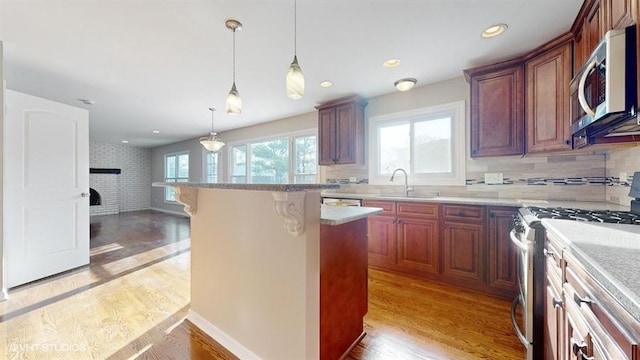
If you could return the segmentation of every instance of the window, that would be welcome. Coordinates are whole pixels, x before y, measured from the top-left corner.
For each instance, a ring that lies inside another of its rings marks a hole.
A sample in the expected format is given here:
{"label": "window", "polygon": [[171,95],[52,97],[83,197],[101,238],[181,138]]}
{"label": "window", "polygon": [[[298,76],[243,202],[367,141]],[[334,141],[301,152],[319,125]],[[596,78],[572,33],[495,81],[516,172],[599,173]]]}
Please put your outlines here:
{"label": "window", "polygon": [[317,183],[317,162],[316,157],[317,147],[315,135],[299,135],[297,136],[280,136],[275,138],[252,141],[247,143],[231,146],[230,158],[231,183],[251,183],[274,184],[297,183]]}
{"label": "window", "polygon": [[[176,154],[169,154],[165,155],[165,182],[189,182],[189,153],[178,153]],[[175,191],[170,187],[165,187],[165,201],[175,202]]]}
{"label": "window", "polygon": [[219,159],[218,153],[205,152],[205,182],[210,183],[216,183],[219,181],[218,174],[218,167]]}
{"label": "window", "polygon": [[409,175],[410,183],[421,185],[465,185],[465,140],[464,123],[465,105],[464,101],[460,101],[441,105],[399,113],[378,116],[370,118],[369,136],[372,152],[370,159],[370,183],[377,184],[389,184],[389,178],[394,169],[399,168],[405,169]]}

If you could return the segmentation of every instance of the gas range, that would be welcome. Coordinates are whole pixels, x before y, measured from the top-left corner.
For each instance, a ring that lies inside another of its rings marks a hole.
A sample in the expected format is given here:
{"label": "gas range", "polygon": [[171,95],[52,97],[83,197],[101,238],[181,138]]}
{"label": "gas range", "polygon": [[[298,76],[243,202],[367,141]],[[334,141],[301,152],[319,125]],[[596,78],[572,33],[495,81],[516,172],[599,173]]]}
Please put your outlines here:
{"label": "gas range", "polygon": [[545,218],[552,219],[561,219],[588,222],[612,223],[623,224],[629,224],[640,225],[640,215],[629,211],[594,210],[589,210],[570,208],[555,208],[533,207],[527,207],[526,209],[536,218],[540,220]]}

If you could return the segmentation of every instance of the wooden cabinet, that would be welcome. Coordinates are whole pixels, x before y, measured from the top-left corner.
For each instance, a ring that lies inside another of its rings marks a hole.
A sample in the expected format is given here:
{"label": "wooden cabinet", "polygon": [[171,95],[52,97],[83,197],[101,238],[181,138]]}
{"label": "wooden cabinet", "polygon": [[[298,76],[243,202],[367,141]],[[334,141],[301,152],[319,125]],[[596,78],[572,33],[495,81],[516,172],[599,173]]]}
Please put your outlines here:
{"label": "wooden cabinet", "polygon": [[526,109],[525,114],[526,122],[526,153],[534,153],[561,150],[571,150],[571,139],[569,105],[570,91],[569,84],[572,77],[572,45],[571,38],[567,37],[563,43],[556,47],[526,61],[525,65],[526,83]]}
{"label": "wooden cabinet", "polygon": [[465,70],[465,75],[470,83],[471,92],[470,104],[471,157],[506,155],[519,155],[524,153],[524,102],[523,67],[520,61]]}
{"label": "wooden cabinet", "polygon": [[380,214],[369,216],[368,234],[369,238],[369,265],[390,270],[395,270],[416,275],[437,274],[439,270],[439,253],[438,204],[414,202],[397,202],[366,200],[364,206],[380,207],[385,210]]}
{"label": "wooden cabinet", "polygon": [[620,29],[635,24],[632,11],[633,11],[632,4],[633,0],[601,0],[604,13],[605,30],[614,29]]}
{"label": "wooden cabinet", "polygon": [[565,251],[562,241],[552,233],[548,232],[545,248],[546,263],[545,344],[545,360],[577,360],[592,359],[623,360],[640,359],[640,325],[586,269],[578,259],[569,251]]}
{"label": "wooden cabinet", "polygon": [[485,210],[484,206],[442,204],[443,217],[442,228],[442,245],[443,249],[442,254],[443,276],[447,277],[454,281],[474,285],[484,282],[485,255],[485,236],[484,232]]}
{"label": "wooden cabinet", "polygon": [[352,97],[338,100],[318,106],[318,161],[320,165],[348,164],[357,163],[364,164],[364,109],[367,103],[361,97]]}
{"label": "wooden cabinet", "polygon": [[487,284],[493,293],[499,294],[507,298],[514,298],[518,292],[517,271],[518,273],[518,254],[511,242],[509,234],[513,226],[513,219],[518,213],[517,208],[509,207],[488,207],[487,257],[488,265]]}

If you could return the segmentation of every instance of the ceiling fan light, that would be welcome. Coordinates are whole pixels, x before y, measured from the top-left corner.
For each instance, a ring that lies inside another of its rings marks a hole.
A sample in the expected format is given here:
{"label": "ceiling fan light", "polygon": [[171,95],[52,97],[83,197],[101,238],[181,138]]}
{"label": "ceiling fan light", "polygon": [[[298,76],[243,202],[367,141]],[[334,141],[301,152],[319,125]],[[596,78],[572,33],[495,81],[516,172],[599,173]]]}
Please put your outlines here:
{"label": "ceiling fan light", "polygon": [[415,85],[417,81],[415,78],[404,78],[399,80],[394,83],[395,87],[400,91],[408,91],[412,89]]}
{"label": "ceiling fan light", "polygon": [[286,84],[287,96],[292,99],[296,100],[302,98],[304,92],[305,82],[303,73],[298,63],[297,56],[295,56],[290,66],[286,76]]}
{"label": "ceiling fan light", "polygon": [[234,82],[226,100],[226,113],[229,115],[240,115],[242,111],[242,101],[238,92],[236,86],[235,82]]}

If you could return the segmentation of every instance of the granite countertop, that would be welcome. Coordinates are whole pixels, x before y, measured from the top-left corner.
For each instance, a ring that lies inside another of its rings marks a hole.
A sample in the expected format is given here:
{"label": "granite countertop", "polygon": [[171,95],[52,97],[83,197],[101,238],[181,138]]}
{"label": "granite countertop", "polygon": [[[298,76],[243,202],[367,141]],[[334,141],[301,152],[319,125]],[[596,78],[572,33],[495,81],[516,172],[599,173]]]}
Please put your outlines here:
{"label": "granite countertop", "polygon": [[219,189],[242,190],[264,191],[285,192],[315,190],[334,189],[339,188],[340,184],[246,184],[224,183],[208,183],[186,182],[153,182],[151,186],[162,187],[185,187],[198,188]]}
{"label": "granite countertop", "polygon": [[354,199],[395,201],[453,203],[501,206],[523,207],[528,206],[578,208],[590,210],[605,210],[628,211],[629,207],[611,203],[604,202],[594,202],[555,200],[514,199],[496,198],[455,197],[445,196],[426,196],[414,195],[407,197],[399,195],[387,194],[346,193],[325,190],[320,194],[324,197]]}
{"label": "granite countertop", "polygon": [[635,225],[606,224],[563,220],[543,219],[542,223],[549,233],[555,234],[558,239],[564,242],[566,246],[565,250],[573,255],[598,282],[637,320],[640,321],[640,260],[640,226]]}
{"label": "granite countertop", "polygon": [[320,223],[330,225],[338,225],[361,219],[373,214],[384,211],[382,208],[370,207],[341,206],[325,205],[321,205],[321,216]]}

